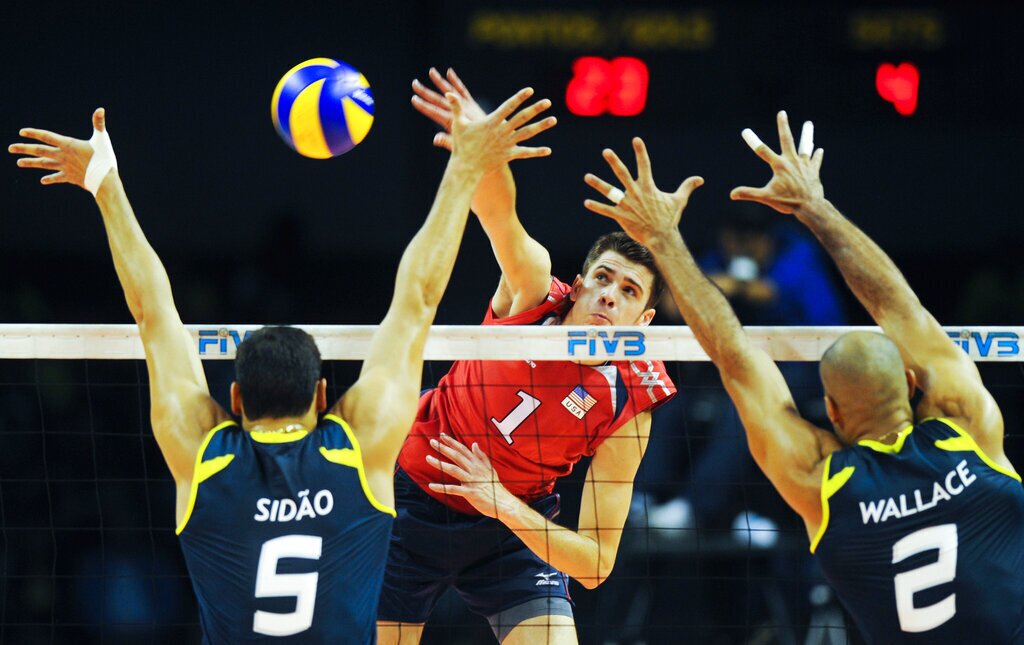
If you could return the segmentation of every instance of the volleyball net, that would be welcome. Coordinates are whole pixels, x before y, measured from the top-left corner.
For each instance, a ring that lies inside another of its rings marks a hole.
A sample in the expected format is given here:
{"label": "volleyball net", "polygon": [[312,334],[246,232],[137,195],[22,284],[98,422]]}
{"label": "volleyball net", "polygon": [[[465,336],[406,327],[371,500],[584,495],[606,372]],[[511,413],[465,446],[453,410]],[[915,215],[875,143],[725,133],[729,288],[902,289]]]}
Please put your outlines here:
{"label": "volleyball net", "polygon": [[[180,638],[192,643],[199,634],[195,601],[174,532],[174,486],[151,432],[144,352],[135,325],[0,325],[0,632],[0,642],[155,642]],[[807,533],[750,460],[743,430],[707,356],[686,327],[515,327],[435,326],[425,348],[424,389],[434,386],[455,360],[663,360],[680,393],[655,412],[650,443],[635,486],[633,502],[613,576],[593,592],[572,586],[580,642],[848,642],[851,625],[807,553]],[[1021,327],[950,327],[950,340],[978,362],[983,378],[1002,408],[1007,428],[1006,450],[1012,462],[1024,464]],[[748,327],[750,338],[779,362],[803,415],[827,428],[815,364],[825,349],[844,332],[875,327]],[[317,340],[332,398],[355,380],[376,326],[300,326]],[[205,367],[212,395],[226,406],[235,349],[257,325],[194,325],[188,326]],[[485,620],[470,613],[458,597],[450,593],[433,613],[422,642],[489,642],[493,637]],[[563,495],[560,523],[575,528],[586,465],[585,460],[555,489]]]}

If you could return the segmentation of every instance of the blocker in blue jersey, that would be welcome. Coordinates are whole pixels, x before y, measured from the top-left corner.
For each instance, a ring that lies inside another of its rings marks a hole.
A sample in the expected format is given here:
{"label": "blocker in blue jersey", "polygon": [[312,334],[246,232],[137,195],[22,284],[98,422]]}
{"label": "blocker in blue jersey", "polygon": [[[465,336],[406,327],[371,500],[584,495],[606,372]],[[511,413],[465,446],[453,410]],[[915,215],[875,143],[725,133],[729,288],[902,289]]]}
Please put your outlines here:
{"label": "blocker in blue jersey", "polygon": [[1011,643],[1020,638],[1024,601],[1024,503],[1019,474],[990,460],[967,431],[948,419],[928,419],[899,433],[891,444],[866,439],[829,455],[822,474],[824,518],[811,545],[827,578],[853,616],[862,632],[875,642],[890,642],[889,634],[904,634],[903,641],[924,643],[959,642]]}
{"label": "blocker in blue jersey", "polygon": [[[633,140],[640,175],[636,180],[611,150],[604,155],[624,187],[625,200],[613,205],[587,200],[587,208],[618,221],[626,232],[652,250],[686,322],[717,368],[743,422],[753,457],[789,505],[802,517],[822,570],[870,643],[1024,643],[1024,486],[1003,450],[1003,418],[973,363],[947,336],[885,253],[826,200],[819,176],[823,152],[813,148],[813,125],[805,122],[799,147],[795,144],[785,112],[778,113],[781,154],[771,150],[749,129],[742,136],[774,174],[763,188],[734,188],[731,198],[756,201],[795,217],[813,232],[836,263],[847,283],[885,333],[853,332],[841,336],[822,356],[820,368],[827,411],[835,433],[817,427],[800,417],[788,386],[769,355],[750,341],[722,293],[701,273],[678,231],[678,221],[698,177],[690,178],[674,193],[659,192],[651,177],[650,160],[642,140]],[[590,174],[586,182],[605,196],[614,187]],[[918,387],[923,394],[915,411],[909,400]]]}
{"label": "blocker in blue jersey", "polygon": [[72,183],[93,192],[102,214],[115,267],[144,346],[148,368],[153,432],[176,484],[178,531],[197,597],[205,643],[368,643],[376,640],[376,616],[394,510],[393,474],[398,453],[415,417],[419,396],[425,340],[451,273],[475,189],[481,177],[512,159],[549,155],[551,150],[518,145],[555,124],[552,118],[529,124],[551,102],[541,101],[517,110],[533,92],[526,88],[489,115],[469,120],[455,97],[452,135],[456,143],[430,213],[402,256],[391,306],[374,336],[359,378],[321,420],[328,405],[318,348],[308,333],[293,327],[264,327],[240,344],[235,363],[237,379],[231,386],[232,412],[242,420],[239,426],[211,397],[197,349],[176,311],[166,270],[140,229],[121,183],[102,108],[93,114],[93,139],[78,140],[42,130],[24,129],[20,135],[41,142],[12,144],[10,152],[30,156],[18,161],[19,166],[50,170],[41,183]]}

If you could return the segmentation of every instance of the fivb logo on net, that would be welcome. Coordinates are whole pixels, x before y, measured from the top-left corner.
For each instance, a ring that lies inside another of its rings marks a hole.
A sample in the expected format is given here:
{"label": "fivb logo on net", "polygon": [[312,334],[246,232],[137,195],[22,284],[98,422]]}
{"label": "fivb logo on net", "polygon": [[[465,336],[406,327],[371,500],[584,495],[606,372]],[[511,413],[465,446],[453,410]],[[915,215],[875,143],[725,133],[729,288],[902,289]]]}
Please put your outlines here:
{"label": "fivb logo on net", "polygon": [[567,332],[567,348],[569,356],[576,357],[632,357],[645,355],[646,347],[646,338],[643,332],[627,330],[617,331],[608,331],[601,329],[588,329],[586,330],[572,330]]}
{"label": "fivb logo on net", "polygon": [[959,331],[948,331],[947,334],[953,342],[970,355],[983,358],[994,357],[1003,357],[1018,356],[1020,352],[1020,339],[1018,333],[1007,330],[988,331],[988,332],[964,329]]}
{"label": "fivb logo on net", "polygon": [[198,334],[198,346],[200,355],[223,355],[236,350],[241,343],[249,337],[253,330],[240,331],[232,328],[222,327],[215,329],[199,329]]}

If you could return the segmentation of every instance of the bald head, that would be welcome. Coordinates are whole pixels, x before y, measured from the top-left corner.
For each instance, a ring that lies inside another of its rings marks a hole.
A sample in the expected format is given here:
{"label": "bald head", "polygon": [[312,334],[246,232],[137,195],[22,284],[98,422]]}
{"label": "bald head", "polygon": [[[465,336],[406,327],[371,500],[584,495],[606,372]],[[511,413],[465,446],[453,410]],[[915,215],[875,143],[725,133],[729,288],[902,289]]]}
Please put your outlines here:
{"label": "bald head", "polygon": [[820,365],[820,372],[825,392],[839,407],[849,410],[872,410],[907,404],[909,394],[904,365],[898,348],[892,340],[880,333],[859,331],[843,334],[823,355]]}

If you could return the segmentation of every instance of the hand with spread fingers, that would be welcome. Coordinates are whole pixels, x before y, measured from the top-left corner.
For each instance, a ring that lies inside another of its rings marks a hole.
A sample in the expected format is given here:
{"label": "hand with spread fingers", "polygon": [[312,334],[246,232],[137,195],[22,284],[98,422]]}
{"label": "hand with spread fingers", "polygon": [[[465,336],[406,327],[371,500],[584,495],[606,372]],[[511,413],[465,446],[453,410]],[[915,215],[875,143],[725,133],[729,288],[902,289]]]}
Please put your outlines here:
{"label": "hand with spread fingers", "polygon": [[33,128],[24,128],[19,131],[20,136],[40,142],[38,143],[17,143],[9,146],[9,153],[29,156],[17,160],[17,166],[25,168],[35,168],[52,171],[41,178],[40,183],[46,185],[62,183],[70,183],[86,189],[95,194],[109,171],[116,168],[116,163],[105,124],[105,110],[99,107],[92,116],[94,131],[93,137],[89,140],[76,139],[45,130]]}
{"label": "hand with spread fingers", "polygon": [[730,194],[731,199],[753,201],[766,205],[783,214],[793,214],[805,206],[824,199],[824,190],[820,180],[820,170],[824,153],[823,149],[813,149],[813,125],[809,120],[803,124],[799,149],[795,143],[785,110],[776,115],[781,148],[781,153],[774,152],[749,128],[742,132],[743,139],[754,152],[772,168],[773,176],[764,187],[758,188],[743,186],[733,189]]}
{"label": "hand with spread fingers", "polygon": [[444,461],[429,455],[425,458],[428,463],[446,475],[459,481],[459,484],[443,483],[430,483],[429,487],[433,491],[449,495],[458,495],[466,499],[479,513],[500,520],[501,510],[523,504],[502,485],[489,459],[475,441],[470,448],[449,435],[442,433],[440,441],[432,439],[429,444],[449,461]]}
{"label": "hand with spread fingers", "polygon": [[632,239],[646,246],[657,236],[677,230],[680,218],[692,193],[705,182],[702,177],[692,176],[683,181],[674,192],[664,192],[658,189],[653,180],[650,157],[643,141],[637,137],[632,140],[637,162],[637,179],[633,178],[625,165],[613,150],[607,149],[603,150],[603,156],[622,185],[624,191],[589,173],[585,177],[585,182],[614,203],[610,205],[589,199],[583,203],[587,209],[615,220]]}
{"label": "hand with spread fingers", "polygon": [[411,100],[413,107],[422,114],[429,118],[445,130],[436,134],[433,141],[434,145],[452,151],[451,129],[453,118],[452,108],[445,95],[452,92],[462,100],[464,116],[471,120],[483,120],[487,115],[473,98],[469,91],[453,69],[449,68],[445,77],[438,70],[432,67],[427,74],[438,91],[433,90],[416,79],[411,83],[415,94]]}
{"label": "hand with spread fingers", "polygon": [[533,94],[532,88],[524,88],[508,99],[500,106],[482,119],[477,119],[472,116],[465,100],[460,95],[450,92],[445,96],[452,109],[452,127],[453,160],[459,160],[475,166],[486,173],[511,160],[547,156],[552,153],[549,147],[526,147],[519,144],[554,126],[557,122],[554,116],[531,123],[532,119],[551,106],[551,100],[543,99],[521,110],[520,106]]}

